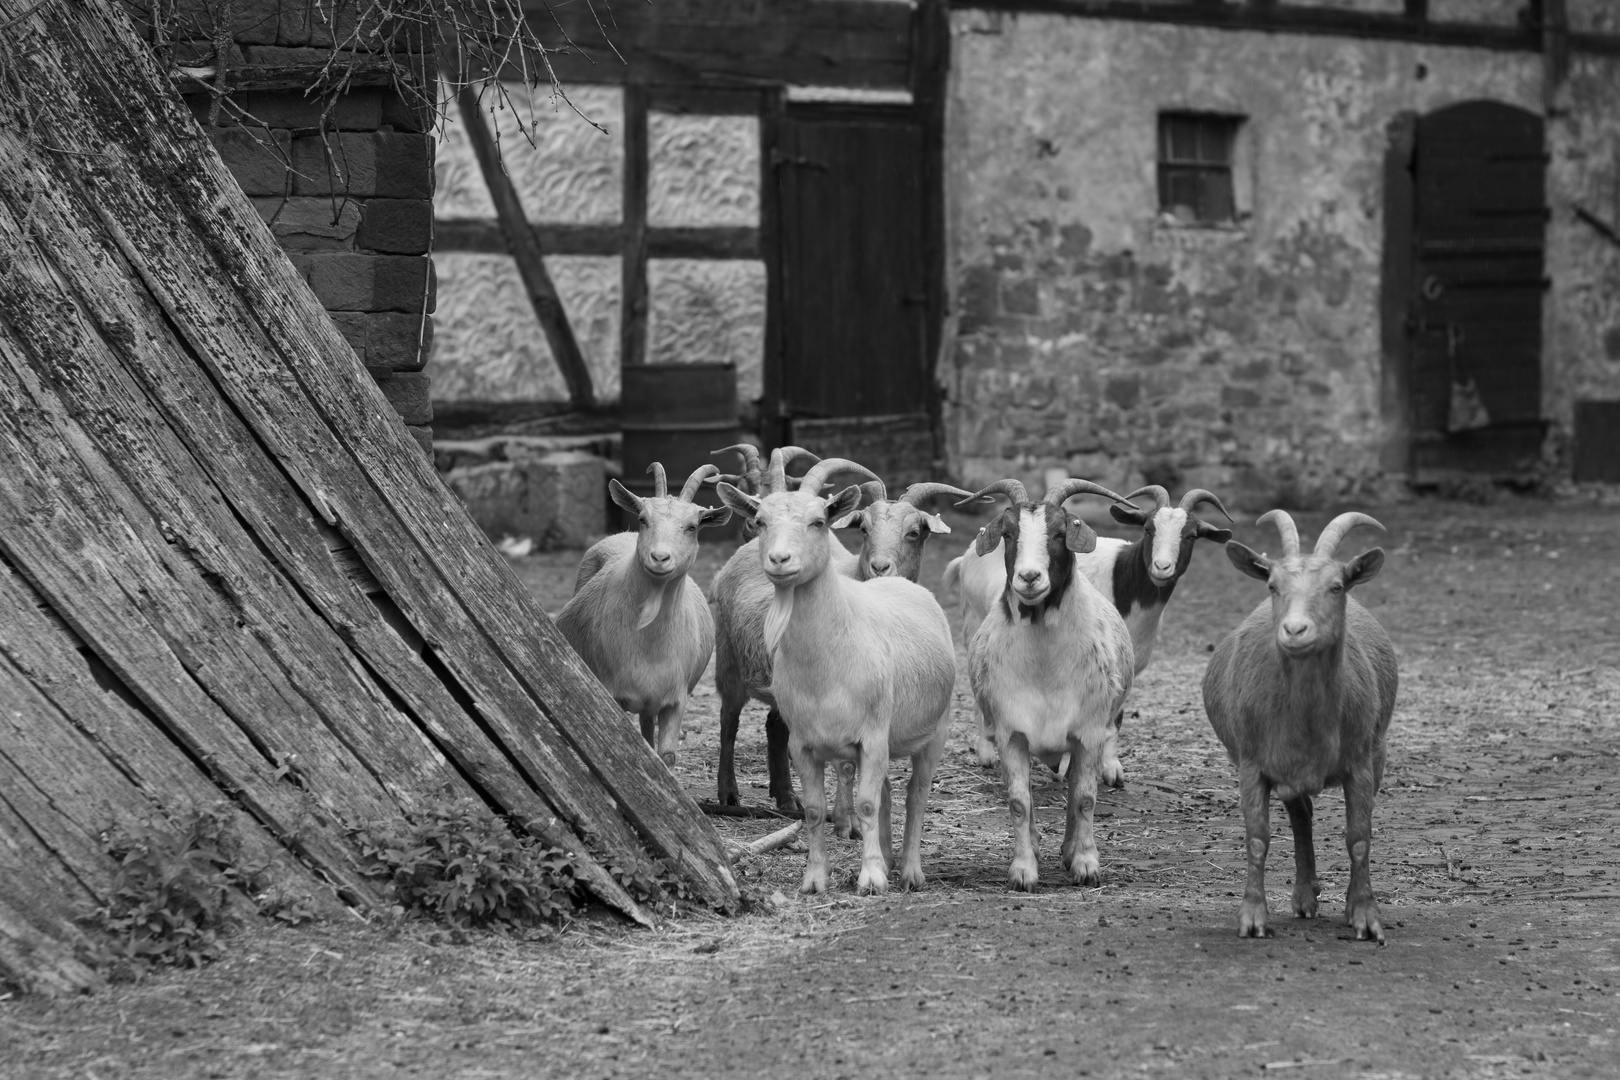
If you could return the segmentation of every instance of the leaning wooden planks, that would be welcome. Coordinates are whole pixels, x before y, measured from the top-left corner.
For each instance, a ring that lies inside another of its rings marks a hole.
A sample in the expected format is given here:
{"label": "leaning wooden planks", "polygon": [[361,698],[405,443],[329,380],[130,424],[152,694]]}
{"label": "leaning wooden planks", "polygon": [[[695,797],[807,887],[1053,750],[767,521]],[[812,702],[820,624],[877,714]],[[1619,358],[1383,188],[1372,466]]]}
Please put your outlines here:
{"label": "leaning wooden planks", "polygon": [[[618,859],[635,855],[643,842],[678,868],[700,896],[726,906],[737,896],[717,837],[560,638],[409,442],[375,386],[285,259],[190,117],[161,83],[146,50],[105,0],[35,9],[21,23],[43,31],[27,60],[34,130],[22,156],[44,181],[31,186],[26,176],[6,195],[20,230],[39,200],[70,196],[58,215],[101,224],[189,349],[189,358],[301,500],[346,535],[422,644],[427,665],[474,717],[563,820],[597,850]],[[134,382],[147,392],[239,518],[304,594],[323,571],[297,528],[278,529],[239,487],[225,484],[218,453],[199,430],[183,432],[175,417],[195,407],[197,389],[153,361],[173,351],[136,349],[139,325],[108,320],[101,328]],[[369,618],[353,620],[340,635],[362,665],[383,674],[376,657],[412,664]],[[307,705],[300,714],[321,722],[337,747],[353,755],[382,736],[377,715],[356,720],[337,738],[331,714]],[[59,245],[53,268],[81,299],[103,285]],[[260,671],[260,696],[292,680],[240,641],[228,659]],[[117,500],[154,498],[153,490],[97,465],[89,477]],[[152,535],[143,535],[150,562],[170,577],[188,573],[181,558],[162,558]],[[462,738],[445,727],[434,742],[449,759]],[[0,0],[0,20],[24,15],[25,0]],[[328,688],[343,681],[325,669]],[[236,542],[215,532],[225,549]]]}

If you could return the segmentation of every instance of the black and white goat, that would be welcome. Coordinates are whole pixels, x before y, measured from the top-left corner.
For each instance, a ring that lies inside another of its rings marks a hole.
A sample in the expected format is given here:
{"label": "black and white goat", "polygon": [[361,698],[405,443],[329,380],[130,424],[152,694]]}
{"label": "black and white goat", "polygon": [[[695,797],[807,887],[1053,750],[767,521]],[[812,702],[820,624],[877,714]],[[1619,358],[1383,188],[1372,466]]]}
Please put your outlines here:
{"label": "black and white goat", "polygon": [[[1219,499],[1205,489],[1190,489],[1176,505],[1162,486],[1148,484],[1125,497],[1129,501],[1145,495],[1154,499],[1153,509],[1142,509],[1129,502],[1112,505],[1109,512],[1122,523],[1142,526],[1143,536],[1131,541],[1107,537],[1098,537],[1094,551],[1074,555],[1076,566],[1119,611],[1131,633],[1137,674],[1143,671],[1151,659],[1161,618],[1176,586],[1189,567],[1196,539],[1223,543],[1231,538],[1231,532],[1205,522],[1194,513],[1200,504],[1209,503],[1230,520]],[[960,587],[964,639],[998,600],[1005,585],[1005,572],[997,552],[981,558],[972,544],[964,554],[947,564],[943,580],[945,588]],[[1099,774],[1102,782],[1116,788],[1125,786],[1124,771],[1118,759],[1117,743],[1124,705],[1112,720]],[[976,754],[982,767],[995,764],[994,739],[988,721],[982,721]]]}
{"label": "black and white goat", "polygon": [[1065,867],[1075,882],[1094,886],[1099,880],[1099,860],[1092,827],[1098,768],[1110,721],[1123,703],[1136,669],[1130,635],[1119,612],[1077,568],[1073,554],[1092,551],[1098,541],[1092,528],[1063,510],[1065,500],[1085,492],[1123,502],[1121,496],[1087,480],[1067,479],[1052,486],[1041,503],[1031,502],[1018,480],[1002,480],[982,490],[978,495],[1005,494],[1012,503],[980,532],[974,549],[983,558],[1000,545],[1004,551],[1002,593],[968,644],[969,673],[976,701],[993,734],[1007,786],[1015,846],[1008,879],[1013,889],[1032,890],[1038,878],[1035,829],[1030,791],[1030,759],[1034,755],[1055,769],[1067,753],[1068,806],[1062,855]]}
{"label": "black and white goat", "polygon": [[1344,535],[1357,526],[1384,527],[1363,513],[1339,514],[1323,529],[1311,555],[1301,555],[1297,528],[1287,513],[1273,509],[1259,520],[1276,524],[1283,541],[1283,558],[1273,560],[1234,541],[1227,545],[1228,558],[1242,573],[1267,582],[1271,595],[1216,647],[1203,680],[1204,704],[1212,726],[1237,769],[1246,834],[1247,880],[1239,916],[1239,936],[1268,935],[1264,872],[1270,840],[1270,796],[1275,792],[1285,805],[1294,837],[1296,870],[1291,902],[1296,916],[1315,918],[1320,890],[1314,858],[1312,797],[1327,787],[1343,786],[1347,823],[1345,841],[1351,864],[1344,919],[1359,939],[1385,939],[1370,881],[1369,856],[1374,800],[1385,766],[1385,739],[1398,690],[1398,661],[1389,637],[1377,620],[1348,593],[1377,575],[1385,556],[1378,547],[1342,563],[1334,555]]}
{"label": "black and white goat", "polygon": [[765,621],[763,645],[774,666],[770,690],[788,727],[790,755],[800,779],[809,857],[800,891],[821,892],[827,887],[825,764],[830,761],[857,760],[859,767],[855,803],[864,845],[858,892],[884,892],[893,863],[888,766],[893,755],[912,758],[900,878],[903,888],[920,888],[924,881],[920,853],[921,831],[934,770],[945,745],[955,673],[954,649],[946,616],[928,589],[899,577],[880,577],[859,583],[832,568],[833,522],[856,509],[862,493],[853,485],[824,500],[810,474],[832,462],[815,465],[797,492],[782,491],[781,453],[773,453],[768,494],[755,498],[724,482],[717,486],[722,501],[759,526],[753,554],[773,591]]}
{"label": "black and white goat", "polygon": [[698,529],[725,524],[732,514],[728,508],[705,508],[693,501],[703,481],[719,471],[712,465],[704,465],[689,476],[679,496],[669,497],[663,465],[652,464],[656,494],[638,498],[614,479],[609,484],[611,498],[622,508],[638,516],[637,530],[608,536],[587,550],[579,567],[575,593],[556,618],[558,629],[623,709],[639,715],[643,735],[668,764],[675,762],[686,699],[706,668],[714,648],[714,623],[700,588],[687,576],[698,549]]}

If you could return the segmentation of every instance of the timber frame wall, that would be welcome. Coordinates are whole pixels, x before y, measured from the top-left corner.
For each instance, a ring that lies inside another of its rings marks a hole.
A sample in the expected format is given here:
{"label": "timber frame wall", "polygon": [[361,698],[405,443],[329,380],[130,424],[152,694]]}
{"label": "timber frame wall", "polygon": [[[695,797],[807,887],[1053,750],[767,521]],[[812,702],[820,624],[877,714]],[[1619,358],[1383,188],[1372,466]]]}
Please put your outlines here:
{"label": "timber frame wall", "polygon": [[[389,36],[392,58],[364,51],[383,48],[383,40],[356,22],[361,0],[316,4],[298,0],[238,0],[179,4],[121,0],[140,33],[153,47],[239,183],[418,442],[430,451],[432,414],[426,365],[433,332],[432,197],[434,178],[433,111],[415,106],[422,88],[434,94],[432,41],[413,23]],[[348,81],[335,97],[326,91],[344,77]],[[152,11],[164,11],[165,25],[153,26]],[[230,11],[230,27],[217,24]]]}

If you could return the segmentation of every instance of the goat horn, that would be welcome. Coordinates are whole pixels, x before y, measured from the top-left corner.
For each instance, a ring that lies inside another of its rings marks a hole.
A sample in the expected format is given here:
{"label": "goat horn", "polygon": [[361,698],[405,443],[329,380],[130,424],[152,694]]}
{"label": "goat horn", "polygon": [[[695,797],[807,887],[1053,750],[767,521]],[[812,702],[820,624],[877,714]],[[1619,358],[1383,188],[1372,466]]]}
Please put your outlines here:
{"label": "goat horn", "polygon": [[869,505],[879,501],[887,501],[886,485],[880,480],[863,482],[860,486],[865,504]]}
{"label": "goat horn", "polygon": [[785,460],[783,448],[777,448],[771,452],[768,469],[763,479],[761,488],[758,494],[762,496],[786,491]]}
{"label": "goat horn", "polygon": [[667,497],[667,480],[664,468],[660,462],[653,462],[646,471],[654,476],[654,497]]}
{"label": "goat horn", "polygon": [[1365,514],[1356,512],[1347,512],[1339,515],[1330,521],[1319,536],[1314,549],[1314,554],[1332,557],[1338,545],[1346,534],[1355,528],[1362,526],[1375,528],[1382,532],[1387,531],[1383,525],[1375,519]]}
{"label": "goat horn", "polygon": [[829,458],[820,460],[807,471],[800,481],[800,491],[808,491],[812,494],[819,495],[827,480],[836,474],[848,472],[862,476],[868,480],[880,480],[877,475],[859,463],[843,458]]}
{"label": "goat horn", "polygon": [[947,495],[956,498],[972,499],[977,497],[966,491],[948,484],[933,482],[921,482],[910,485],[902,495],[900,500],[917,508],[923,500],[940,495]]}
{"label": "goat horn", "polygon": [[[1162,509],[1170,505],[1170,497],[1168,492],[1163,486],[1150,484],[1137,489],[1125,497],[1125,501],[1134,502],[1139,496],[1148,495],[1154,499],[1156,509]],[[1184,503],[1182,509],[1189,509]]]}
{"label": "goat horn", "polygon": [[1180,501],[1179,508],[1190,514],[1200,503],[1209,503],[1215,506],[1224,518],[1230,523],[1233,521],[1217,496],[1204,489],[1192,489],[1185,493]]}
{"label": "goat horn", "polygon": [[1015,505],[1029,502],[1026,489],[1022,483],[1015,479],[1004,479],[992,483],[971,496],[956,503],[955,506],[959,508],[985,497],[1000,494],[1006,495]]}
{"label": "goat horn", "polygon": [[740,477],[743,483],[733,483],[751,494],[757,494],[763,474],[763,462],[759,449],[751,444],[744,443],[730,446],[711,452],[711,456],[732,452],[738,452],[744,461]]}
{"label": "goat horn", "polygon": [[1052,485],[1048,490],[1043,501],[1051,505],[1060,506],[1073,496],[1084,493],[1095,494],[1108,498],[1118,503],[1128,503],[1126,498],[1107,488],[1084,479],[1069,478]]}
{"label": "goat horn", "polygon": [[1297,527],[1290,515],[1281,509],[1274,509],[1264,514],[1257,520],[1257,524],[1263,525],[1269,523],[1274,523],[1281,537],[1285,557],[1297,556],[1299,552],[1299,537]]}
{"label": "goat horn", "polygon": [[703,483],[710,478],[719,476],[719,469],[711,463],[705,463],[697,468],[687,479],[680,494],[680,500],[686,502],[692,502]]}

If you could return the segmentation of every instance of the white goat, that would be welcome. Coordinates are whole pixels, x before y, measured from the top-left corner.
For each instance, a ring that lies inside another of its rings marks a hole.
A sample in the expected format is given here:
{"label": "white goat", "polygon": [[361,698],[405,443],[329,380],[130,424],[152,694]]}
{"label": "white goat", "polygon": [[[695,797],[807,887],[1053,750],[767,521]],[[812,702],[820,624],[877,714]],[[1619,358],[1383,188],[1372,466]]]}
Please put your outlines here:
{"label": "white goat", "polygon": [[1092,827],[1099,760],[1111,720],[1131,687],[1135,665],[1130,635],[1120,614],[1077,569],[1072,554],[1093,550],[1097,536],[1083,521],[1064,512],[1063,502],[1079,493],[1093,493],[1119,501],[1121,496],[1088,481],[1070,478],[1051,486],[1041,504],[1032,503],[1018,480],[1000,480],[978,494],[1007,494],[1012,504],[980,532],[975,547],[981,557],[1003,545],[1004,583],[1000,600],[968,643],[969,674],[979,709],[992,727],[1007,786],[1015,844],[1008,881],[1014,889],[1031,890],[1038,880],[1034,819],[1030,791],[1030,757],[1037,756],[1055,769],[1067,752],[1068,807],[1062,857],[1070,876],[1082,886],[1099,882],[1099,860]]}
{"label": "white goat", "polygon": [[1237,768],[1245,826],[1248,874],[1239,920],[1239,936],[1265,937],[1269,933],[1264,877],[1270,838],[1270,797],[1274,790],[1285,804],[1294,837],[1296,869],[1292,898],[1295,915],[1315,918],[1320,890],[1314,860],[1312,797],[1327,787],[1343,786],[1347,823],[1345,842],[1351,862],[1345,917],[1359,939],[1385,939],[1370,881],[1369,860],[1373,805],[1385,763],[1385,739],[1397,693],[1398,669],[1393,645],[1380,623],[1347,593],[1377,575],[1385,556],[1377,547],[1341,564],[1334,556],[1337,545],[1351,529],[1363,525],[1384,529],[1377,521],[1359,512],[1338,515],[1324,528],[1311,555],[1300,555],[1297,527],[1287,513],[1273,509],[1259,520],[1275,522],[1283,540],[1284,557],[1274,561],[1234,541],[1226,546],[1228,557],[1242,573],[1268,582],[1271,595],[1216,647],[1203,680],[1204,704],[1212,726]]}
{"label": "white goat", "polygon": [[688,478],[678,498],[669,496],[663,466],[654,462],[655,495],[640,499],[612,479],[609,492],[616,504],[639,517],[637,530],[609,536],[589,548],[581,562],[575,592],[555,621],[563,635],[623,709],[639,715],[643,735],[669,765],[675,760],[686,699],[706,668],[714,647],[714,623],[700,589],[687,575],[698,549],[698,529],[725,524],[732,514],[728,508],[706,508],[692,502],[703,480],[719,471],[712,465],[703,465]]}
{"label": "white goat", "polygon": [[[1147,512],[1127,502],[1109,507],[1113,516],[1122,523],[1141,525],[1144,534],[1134,541],[1099,536],[1094,550],[1074,555],[1076,566],[1119,611],[1132,635],[1137,675],[1147,667],[1152,655],[1161,618],[1178,582],[1189,567],[1195,540],[1202,539],[1223,543],[1231,538],[1231,531],[1208,524],[1192,512],[1206,501],[1230,519],[1217,497],[1204,489],[1189,490],[1175,506],[1163,486],[1147,485],[1125,497],[1130,501],[1146,494],[1154,499],[1155,507]],[[999,551],[980,558],[971,544],[964,554],[948,563],[942,580],[945,588],[959,586],[964,640],[971,640],[972,630],[999,599],[1005,586],[1005,571]],[[1126,776],[1118,759],[1117,741],[1124,713],[1123,705],[1112,720],[1100,767],[1100,779],[1111,787],[1124,788]],[[983,718],[976,752],[981,766],[988,767],[995,763],[993,731]]]}
{"label": "white goat", "polygon": [[787,722],[789,751],[800,779],[810,857],[800,891],[820,892],[827,888],[825,762],[856,759],[859,766],[856,803],[864,847],[858,892],[885,892],[893,861],[888,766],[891,755],[910,755],[912,762],[900,879],[904,888],[920,888],[924,882],[920,852],[921,830],[934,771],[945,744],[955,675],[954,651],[946,615],[928,590],[903,578],[883,577],[859,583],[831,570],[832,522],[857,508],[862,493],[852,485],[825,501],[808,481],[795,493],[784,492],[780,452],[773,454],[768,494],[757,499],[724,482],[717,488],[724,503],[753,520],[760,530],[755,550],[775,593],[765,621],[766,647],[775,665],[770,690]]}

